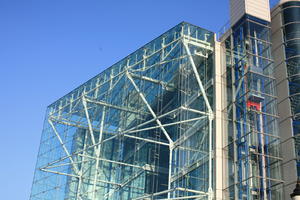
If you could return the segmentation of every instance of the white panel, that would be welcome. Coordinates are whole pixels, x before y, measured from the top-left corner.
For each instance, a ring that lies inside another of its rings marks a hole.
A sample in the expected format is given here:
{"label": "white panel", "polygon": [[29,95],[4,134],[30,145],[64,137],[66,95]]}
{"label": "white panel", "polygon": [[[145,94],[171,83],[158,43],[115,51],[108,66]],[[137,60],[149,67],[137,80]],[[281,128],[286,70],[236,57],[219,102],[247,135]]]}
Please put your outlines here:
{"label": "white panel", "polygon": [[267,21],[271,21],[270,12],[270,7],[269,0],[245,0],[246,2],[246,13],[248,14],[256,17]]}
{"label": "white panel", "polygon": [[234,25],[244,14],[248,14],[253,16],[267,21],[271,21],[270,12],[270,7],[269,0],[230,0],[230,9],[231,25]]}
{"label": "white panel", "polygon": [[215,192],[215,200],[222,200],[223,198],[223,193],[224,189],[223,184],[224,180],[223,167],[224,158],[223,157],[224,138],[223,133],[222,120],[223,112],[222,114],[224,100],[222,102],[223,96],[223,92],[224,84],[222,80],[222,74],[223,64],[221,60],[221,52],[225,54],[222,50],[221,44],[218,42],[216,42],[215,49],[215,61],[216,65],[215,76],[215,95],[219,97],[215,99],[215,110],[216,114],[215,121],[215,128],[216,132],[214,133],[216,134],[215,141],[215,161],[217,168],[215,168],[215,178],[216,182],[215,187],[216,191]]}

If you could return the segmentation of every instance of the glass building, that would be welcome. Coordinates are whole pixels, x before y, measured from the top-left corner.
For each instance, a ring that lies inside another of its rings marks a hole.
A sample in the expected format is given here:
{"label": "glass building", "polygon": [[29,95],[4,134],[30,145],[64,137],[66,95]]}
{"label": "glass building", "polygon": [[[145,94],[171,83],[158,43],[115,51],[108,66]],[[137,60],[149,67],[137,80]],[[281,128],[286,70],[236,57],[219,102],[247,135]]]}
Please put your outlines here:
{"label": "glass building", "polygon": [[188,199],[193,200],[276,200],[289,199],[300,172],[300,79],[300,1],[283,0],[270,11],[270,0],[230,0],[230,22],[218,37],[215,33],[185,22],[179,24],[99,74],[52,104],[47,109],[30,200],[33,200],[176,200]]}
{"label": "glass building", "polygon": [[177,199],[183,197],[187,199],[206,199],[211,198],[213,189],[212,158],[212,152],[213,144],[212,137],[214,113],[214,52],[215,38],[214,33],[187,23],[181,23],[77,88],[48,107],[41,142],[31,196],[31,200],[102,199]]}

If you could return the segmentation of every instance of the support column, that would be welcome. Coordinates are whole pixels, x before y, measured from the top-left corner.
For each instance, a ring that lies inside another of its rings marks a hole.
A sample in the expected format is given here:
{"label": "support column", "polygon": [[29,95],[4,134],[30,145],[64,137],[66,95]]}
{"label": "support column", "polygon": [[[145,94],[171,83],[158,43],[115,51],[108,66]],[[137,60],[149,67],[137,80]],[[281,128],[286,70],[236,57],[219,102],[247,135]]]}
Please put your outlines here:
{"label": "support column", "polygon": [[216,42],[215,49],[215,114],[216,112],[215,119],[215,154],[214,158],[215,162],[215,175],[215,199],[218,200],[222,200],[223,198],[223,178],[224,178],[223,174],[224,168],[223,164],[224,160],[223,153],[223,145],[224,138],[222,121],[224,116],[222,111],[224,106],[224,97],[223,99],[224,87],[223,89],[224,82],[222,79],[222,75],[225,68],[221,58],[221,52],[222,50],[220,42]]}
{"label": "support column", "polygon": [[98,177],[100,160],[101,152],[102,140],[103,136],[103,132],[105,116],[105,109],[106,111],[105,107],[103,107],[100,126],[100,131],[99,136],[98,145],[96,153],[96,162],[95,173],[93,187],[93,199],[96,199],[96,185]]}

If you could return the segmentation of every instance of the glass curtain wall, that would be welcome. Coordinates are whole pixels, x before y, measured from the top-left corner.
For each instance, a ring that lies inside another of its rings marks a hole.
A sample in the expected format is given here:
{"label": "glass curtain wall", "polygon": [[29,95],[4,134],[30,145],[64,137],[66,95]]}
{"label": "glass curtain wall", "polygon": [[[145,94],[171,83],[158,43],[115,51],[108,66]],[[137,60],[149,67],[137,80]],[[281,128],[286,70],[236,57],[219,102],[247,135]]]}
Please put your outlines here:
{"label": "glass curtain wall", "polygon": [[286,62],[289,84],[289,96],[291,103],[291,107],[293,122],[293,133],[295,137],[295,141],[296,149],[295,147],[297,158],[297,164],[298,178],[300,175],[300,163],[299,159],[300,155],[300,2],[289,2],[282,5],[283,27],[284,40],[285,46]]}
{"label": "glass curtain wall", "polygon": [[77,88],[48,107],[42,135],[30,200],[65,200],[69,199],[88,200],[101,199],[106,200],[171,199],[178,199],[182,197],[193,199],[210,199],[212,195],[213,180],[212,173],[212,140],[214,89],[213,79],[214,75],[214,33],[187,23],[181,23]]}
{"label": "glass curtain wall", "polygon": [[241,200],[262,199],[282,199],[280,187],[281,183],[279,145],[277,106],[275,88],[275,81],[273,75],[273,63],[271,55],[270,30],[269,23],[251,16],[246,15],[232,27],[230,36],[225,40],[223,44],[226,50],[226,72],[224,75],[226,79],[227,91],[227,107],[224,111],[228,120],[226,124],[228,137],[227,146],[225,149],[228,161],[227,166],[228,179],[225,199],[237,199]]}

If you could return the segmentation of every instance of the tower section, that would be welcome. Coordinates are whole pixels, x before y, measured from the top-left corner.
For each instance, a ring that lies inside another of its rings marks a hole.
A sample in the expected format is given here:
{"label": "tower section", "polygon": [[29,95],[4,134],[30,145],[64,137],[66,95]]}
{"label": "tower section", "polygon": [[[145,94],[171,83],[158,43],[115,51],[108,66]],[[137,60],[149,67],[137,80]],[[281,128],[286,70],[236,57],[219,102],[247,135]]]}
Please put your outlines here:
{"label": "tower section", "polygon": [[282,160],[280,156],[280,141],[278,129],[277,99],[276,94],[276,88],[272,55],[271,51],[269,2],[264,0],[258,1],[251,1],[249,0],[241,1],[231,0],[231,28],[221,38],[222,47],[224,52],[224,66],[225,72],[223,76],[226,82],[226,97],[227,105],[223,110],[226,120],[224,124],[224,132],[226,129],[226,135],[227,141],[224,147],[227,157],[226,169],[227,182],[225,188],[225,199],[251,200],[252,199],[282,199],[280,187],[282,187],[280,164]]}

